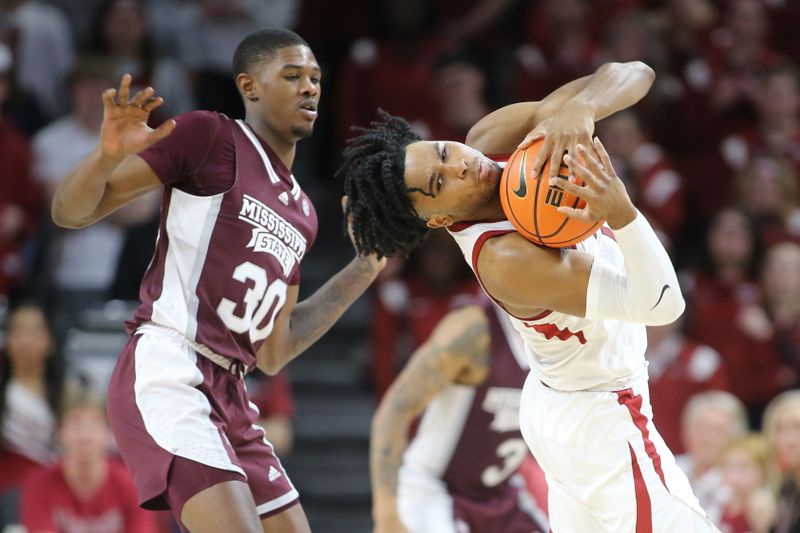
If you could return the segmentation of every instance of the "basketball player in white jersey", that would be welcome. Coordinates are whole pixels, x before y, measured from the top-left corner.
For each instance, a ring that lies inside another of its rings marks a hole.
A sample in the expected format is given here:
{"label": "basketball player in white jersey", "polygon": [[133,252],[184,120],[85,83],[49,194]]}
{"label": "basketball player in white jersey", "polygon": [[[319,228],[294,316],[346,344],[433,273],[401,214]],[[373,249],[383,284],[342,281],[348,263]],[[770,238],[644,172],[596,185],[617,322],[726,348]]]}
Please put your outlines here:
{"label": "basketball player in white jersey", "polygon": [[[541,507],[527,491],[518,470],[529,453],[520,431],[518,413],[521,391],[528,368],[523,344],[504,312],[484,297],[470,304],[452,311],[439,322],[429,338],[414,353],[406,366],[384,396],[373,418],[370,453],[375,533],[464,533],[535,533],[547,531],[547,518]],[[415,418],[422,413],[422,419],[409,443],[409,432]]]}
{"label": "basketball player in white jersey", "polygon": [[[531,372],[523,389],[520,411],[521,430],[530,449],[545,472],[549,490],[550,527],[554,533],[715,531],[653,424],[647,385],[645,326],[671,323],[685,308],[673,265],[646,219],[634,207],[599,141],[589,142],[596,121],[636,102],[648,91],[654,76],[642,63],[604,66],[593,76],[571,82],[541,101],[505,107],[479,121],[468,134],[465,144],[443,141],[421,142],[403,119],[386,114],[349,143],[342,170],[358,249],[387,256],[410,248],[423,239],[429,227],[448,227],[488,295],[504,308],[525,344]],[[569,171],[584,180],[585,186],[550,176],[550,182],[587,200],[584,210],[560,208],[561,213],[583,220],[606,219],[607,225],[571,250],[547,249],[525,240],[503,216],[498,190],[501,167],[484,154],[508,154],[533,130],[550,137],[558,160],[566,147]]]}

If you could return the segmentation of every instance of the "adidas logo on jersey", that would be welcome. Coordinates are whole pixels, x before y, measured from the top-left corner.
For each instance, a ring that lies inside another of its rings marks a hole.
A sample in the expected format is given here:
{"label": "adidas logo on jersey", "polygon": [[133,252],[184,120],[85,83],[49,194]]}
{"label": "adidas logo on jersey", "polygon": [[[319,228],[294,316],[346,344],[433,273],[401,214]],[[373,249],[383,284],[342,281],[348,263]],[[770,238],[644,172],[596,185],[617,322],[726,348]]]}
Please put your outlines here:
{"label": "adidas logo on jersey", "polygon": [[285,205],[288,206],[289,201],[289,197],[288,193],[285,191],[278,196],[279,201]]}
{"label": "adidas logo on jersey", "polygon": [[268,478],[270,482],[274,482],[277,479],[282,476],[281,472],[278,471],[274,466],[270,465],[268,474]]}

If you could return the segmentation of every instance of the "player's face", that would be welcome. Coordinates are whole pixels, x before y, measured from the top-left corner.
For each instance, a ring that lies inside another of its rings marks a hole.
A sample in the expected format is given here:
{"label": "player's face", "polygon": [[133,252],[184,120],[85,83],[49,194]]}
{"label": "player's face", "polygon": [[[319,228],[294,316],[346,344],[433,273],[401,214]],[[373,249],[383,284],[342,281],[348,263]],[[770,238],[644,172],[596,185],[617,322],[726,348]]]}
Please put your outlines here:
{"label": "player's face", "polygon": [[311,135],[318,113],[318,105],[321,94],[321,70],[311,50],[305,46],[289,46],[278,50],[275,57],[260,64],[254,71],[254,91],[258,99],[256,103],[265,126],[271,129],[282,139],[288,142],[293,142]]}
{"label": "player's face", "polygon": [[415,209],[420,216],[425,219],[430,227],[444,227],[456,222],[496,218],[499,207],[498,189],[501,171],[498,165],[478,151],[461,143],[448,141],[418,141],[407,146],[406,151],[404,180]]}

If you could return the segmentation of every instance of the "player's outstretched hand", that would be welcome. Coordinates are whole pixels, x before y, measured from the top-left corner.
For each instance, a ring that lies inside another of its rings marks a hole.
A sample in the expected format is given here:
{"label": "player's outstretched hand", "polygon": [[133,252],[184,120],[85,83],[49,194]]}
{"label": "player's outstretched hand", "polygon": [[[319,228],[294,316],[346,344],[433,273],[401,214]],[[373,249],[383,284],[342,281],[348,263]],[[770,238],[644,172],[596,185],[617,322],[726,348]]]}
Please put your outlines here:
{"label": "player's outstretched hand", "polygon": [[626,225],[636,217],[636,210],[628,195],[624,185],[615,172],[608,155],[599,139],[595,137],[593,142],[594,148],[599,155],[599,159],[581,144],[577,145],[577,154],[584,162],[570,155],[563,157],[573,174],[583,181],[585,185],[578,185],[577,180],[572,176],[566,181],[560,178],[550,178],[550,184],[558,187],[585,200],[586,204],[582,209],[560,206],[558,211],[570,217],[586,222],[593,222],[604,218],[612,229],[617,229]]}
{"label": "player's outstretched hand", "polygon": [[528,147],[540,138],[544,137],[544,142],[536,160],[531,168],[531,176],[538,176],[546,164],[549,158],[550,165],[548,178],[555,178],[558,174],[561,160],[565,152],[575,156],[578,143],[591,147],[591,141],[594,130],[594,118],[589,109],[579,103],[570,102],[565,105],[554,115],[538,124],[519,145],[520,149]]}
{"label": "player's outstretched hand", "polygon": [[118,91],[112,88],[105,90],[102,95],[104,111],[104,115],[100,136],[101,148],[104,154],[111,157],[122,157],[140,152],[154,143],[170,134],[176,126],[176,121],[172,119],[168,120],[154,130],[146,124],[150,113],[164,102],[163,98],[154,96],[154,89],[150,86],[130,97],[130,87],[132,79],[131,74],[126,74],[122,77]]}
{"label": "player's outstretched hand", "polygon": [[348,235],[358,257],[369,262],[379,273],[387,265],[387,258],[385,257],[378,259],[377,255],[373,254],[367,255],[362,255],[358,250],[352,228],[352,222],[347,208],[348,202],[348,196],[346,195],[342,197],[341,202],[343,214],[346,218]]}

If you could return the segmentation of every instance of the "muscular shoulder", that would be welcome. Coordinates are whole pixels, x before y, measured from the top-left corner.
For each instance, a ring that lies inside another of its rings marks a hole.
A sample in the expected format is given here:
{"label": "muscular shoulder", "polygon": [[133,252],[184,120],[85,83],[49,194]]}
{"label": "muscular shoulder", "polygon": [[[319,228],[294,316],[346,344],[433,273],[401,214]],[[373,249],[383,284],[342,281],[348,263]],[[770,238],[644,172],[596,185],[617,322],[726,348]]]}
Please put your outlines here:
{"label": "muscular shoulder", "polygon": [[478,271],[485,288],[495,299],[503,303],[507,310],[517,316],[530,316],[546,309],[560,311],[581,316],[585,302],[585,290],[593,258],[584,252],[546,248],[531,243],[516,232],[488,240],[482,249],[478,261]]}

